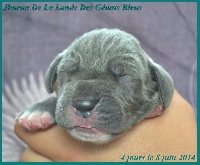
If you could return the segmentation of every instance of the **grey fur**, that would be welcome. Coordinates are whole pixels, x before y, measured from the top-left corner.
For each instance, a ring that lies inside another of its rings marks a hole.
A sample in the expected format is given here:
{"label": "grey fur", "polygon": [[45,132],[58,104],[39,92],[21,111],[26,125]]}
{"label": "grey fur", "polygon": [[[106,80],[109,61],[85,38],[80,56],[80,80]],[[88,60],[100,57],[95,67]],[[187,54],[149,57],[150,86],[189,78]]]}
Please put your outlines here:
{"label": "grey fur", "polygon": [[[62,127],[68,130],[68,132],[78,139],[91,142],[106,142],[112,140],[118,135],[124,132],[145,118],[161,104],[164,108],[168,107],[172,98],[174,87],[172,79],[168,73],[159,65],[153,62],[153,61],[144,51],[141,47],[139,41],[133,36],[117,29],[96,29],[82,36],[74,41],[69,47],[56,57],[48,69],[45,76],[45,83],[47,91],[50,93],[54,91],[54,84],[57,78],[58,83],[57,104],[56,103],[55,115],[56,123]],[[92,97],[99,101],[92,111],[95,120],[89,122],[95,128],[107,134],[100,139],[95,139],[92,134],[81,133],[73,129],[77,124],[72,114],[74,110],[72,105],[72,101],[74,98],[78,99],[91,100]],[[42,104],[38,104],[30,111],[45,111],[50,112],[54,111],[55,106],[45,106],[45,108],[41,108]]]}

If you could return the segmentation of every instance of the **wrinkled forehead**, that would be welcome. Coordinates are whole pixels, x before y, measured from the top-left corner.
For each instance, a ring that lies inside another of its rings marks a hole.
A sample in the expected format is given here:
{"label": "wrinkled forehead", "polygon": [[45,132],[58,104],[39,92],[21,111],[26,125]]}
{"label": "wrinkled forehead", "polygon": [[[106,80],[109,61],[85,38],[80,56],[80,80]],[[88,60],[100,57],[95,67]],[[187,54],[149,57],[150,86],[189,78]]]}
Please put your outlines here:
{"label": "wrinkled forehead", "polygon": [[104,56],[102,56],[96,59],[88,58],[89,59],[85,59],[79,54],[67,52],[69,53],[65,55],[65,56],[61,61],[57,70],[64,71],[71,73],[71,71],[78,71],[76,70],[82,71],[87,74],[90,75],[90,74],[94,75],[94,73],[97,74],[102,75],[100,74],[105,74],[113,72],[117,72],[129,74],[134,74],[134,72],[141,72],[139,71],[141,70],[137,71],[137,70],[140,60],[138,62],[137,59],[131,54],[126,54],[115,56],[106,56],[109,58],[104,58]]}
{"label": "wrinkled forehead", "polygon": [[84,67],[91,67],[95,66],[99,68],[103,68],[106,66],[108,61],[113,61],[111,60],[118,61],[127,61],[131,59],[131,55],[137,54],[138,51],[139,53],[140,46],[138,41],[136,38],[129,34],[118,30],[96,30],[98,31],[93,31],[85,34],[79,38],[74,41],[68,48],[68,50],[65,55],[65,60],[73,58],[74,62],[76,61]]}

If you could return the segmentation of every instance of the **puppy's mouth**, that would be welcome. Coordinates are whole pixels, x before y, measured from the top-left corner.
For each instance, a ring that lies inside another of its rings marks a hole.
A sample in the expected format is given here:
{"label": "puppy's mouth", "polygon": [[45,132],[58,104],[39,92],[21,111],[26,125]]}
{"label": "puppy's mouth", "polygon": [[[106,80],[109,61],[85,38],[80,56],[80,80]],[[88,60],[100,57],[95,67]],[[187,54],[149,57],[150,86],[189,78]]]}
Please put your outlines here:
{"label": "puppy's mouth", "polygon": [[[98,112],[95,108],[89,111],[85,111],[85,112],[78,110],[72,106],[68,106],[67,109],[66,114],[63,114],[62,111],[57,111],[61,113],[57,114],[57,118],[56,120],[58,124],[59,125],[67,130],[68,133],[72,136],[81,141],[87,142],[100,143],[105,143],[111,140],[115,137],[115,135],[109,132],[104,131],[104,127],[101,126],[101,122],[100,121]],[[67,122],[65,123],[63,119],[66,119],[62,116],[67,116]]]}
{"label": "puppy's mouth", "polygon": [[88,134],[93,134],[101,136],[102,135],[106,135],[108,134],[104,132],[99,130],[100,129],[97,129],[93,127],[86,127],[82,126],[79,126],[72,128],[79,132],[82,132]]}
{"label": "puppy's mouth", "polygon": [[88,142],[103,143],[112,139],[112,135],[100,130],[96,128],[91,126],[91,125],[84,123],[85,124],[81,124],[70,129],[68,129],[68,132],[73,136],[77,138],[82,141]]}

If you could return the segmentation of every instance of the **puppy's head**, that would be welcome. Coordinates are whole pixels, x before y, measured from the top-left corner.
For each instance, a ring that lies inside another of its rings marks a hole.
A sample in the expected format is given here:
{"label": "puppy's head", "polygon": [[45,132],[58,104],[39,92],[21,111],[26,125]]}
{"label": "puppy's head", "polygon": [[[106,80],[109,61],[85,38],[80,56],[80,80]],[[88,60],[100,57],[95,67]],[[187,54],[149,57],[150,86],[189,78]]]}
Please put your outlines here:
{"label": "puppy's head", "polygon": [[55,113],[57,124],[67,129],[70,134],[76,138],[84,141],[95,142],[106,142],[111,140],[131,127],[146,117],[156,108],[160,105],[167,107],[171,100],[173,92],[173,83],[171,78],[167,72],[161,67],[153,62],[141,48],[138,40],[131,35],[122,31],[115,29],[113,30],[105,29],[95,30],[85,34],[73,42],[69,47],[56,57],[48,69],[45,76],[45,84],[48,92],[51,93],[54,91],[54,84],[56,80],[58,81],[57,106]]}

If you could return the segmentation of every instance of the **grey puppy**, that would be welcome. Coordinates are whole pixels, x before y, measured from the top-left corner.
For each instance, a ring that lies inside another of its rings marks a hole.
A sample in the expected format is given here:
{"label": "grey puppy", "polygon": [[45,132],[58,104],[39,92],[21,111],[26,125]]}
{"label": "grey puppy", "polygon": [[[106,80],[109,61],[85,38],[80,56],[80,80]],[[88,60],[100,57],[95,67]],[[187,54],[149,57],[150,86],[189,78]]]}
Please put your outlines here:
{"label": "grey puppy", "polygon": [[153,117],[161,114],[171,101],[174,89],[173,81],[169,74],[159,65],[155,63],[145,52],[141,47],[139,41],[133,36],[117,29],[96,29],[82,36],[74,41],[68,48],[58,55],[50,65],[45,76],[45,85],[48,93],[52,93],[55,89],[55,83],[58,83],[57,97],[52,97],[28,107],[17,115],[17,119],[22,127],[26,128],[33,131],[39,129],[44,129],[55,123],[64,128],[74,137],[80,140],[89,142],[102,143],[110,141],[142,120],[149,117]]}

